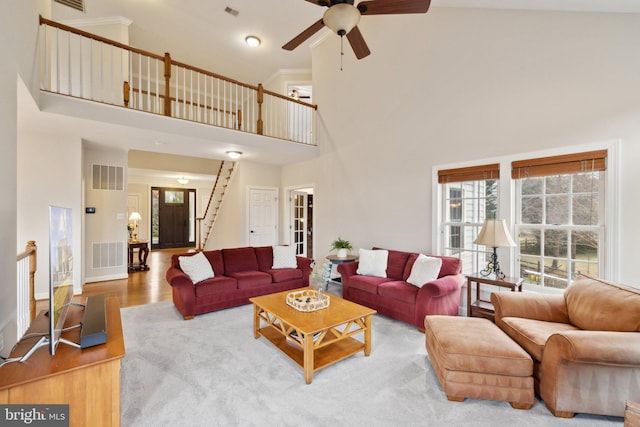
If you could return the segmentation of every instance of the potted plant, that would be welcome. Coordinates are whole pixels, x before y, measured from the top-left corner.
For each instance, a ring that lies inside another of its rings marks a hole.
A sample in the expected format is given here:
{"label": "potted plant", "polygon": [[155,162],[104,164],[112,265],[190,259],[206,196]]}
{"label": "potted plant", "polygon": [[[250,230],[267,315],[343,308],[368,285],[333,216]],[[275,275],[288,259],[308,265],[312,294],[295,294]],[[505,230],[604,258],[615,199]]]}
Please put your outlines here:
{"label": "potted plant", "polygon": [[337,252],[337,256],[340,258],[344,258],[348,255],[348,251],[352,250],[352,246],[349,241],[343,239],[339,237],[331,243],[331,250],[336,250]]}

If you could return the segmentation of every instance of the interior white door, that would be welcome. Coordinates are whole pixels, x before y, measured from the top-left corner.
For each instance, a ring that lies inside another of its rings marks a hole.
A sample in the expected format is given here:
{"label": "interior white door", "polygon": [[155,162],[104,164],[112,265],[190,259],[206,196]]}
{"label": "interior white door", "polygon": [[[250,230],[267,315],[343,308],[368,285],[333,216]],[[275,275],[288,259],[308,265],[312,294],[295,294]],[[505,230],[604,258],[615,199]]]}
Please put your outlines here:
{"label": "interior white door", "polygon": [[251,188],[249,191],[249,244],[252,246],[269,246],[277,244],[277,213],[278,193],[278,189],[263,189]]}
{"label": "interior white door", "polygon": [[291,241],[296,247],[296,255],[307,256],[307,193],[296,191],[291,192],[291,217],[292,221],[291,228]]}

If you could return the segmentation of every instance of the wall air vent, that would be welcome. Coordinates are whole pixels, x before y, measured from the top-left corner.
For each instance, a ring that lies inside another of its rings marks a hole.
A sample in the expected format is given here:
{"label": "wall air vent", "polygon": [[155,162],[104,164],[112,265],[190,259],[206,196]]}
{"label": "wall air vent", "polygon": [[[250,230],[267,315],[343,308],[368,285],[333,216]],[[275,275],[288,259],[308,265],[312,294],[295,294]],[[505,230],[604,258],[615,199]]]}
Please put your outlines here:
{"label": "wall air vent", "polygon": [[229,14],[235,17],[238,16],[239,12],[239,11],[236,10],[231,8],[232,7],[227,6],[224,11]]}
{"label": "wall air vent", "polygon": [[124,168],[120,166],[101,165],[93,164],[92,167],[92,189],[97,190],[108,190],[123,191],[124,187]]}
{"label": "wall air vent", "polygon": [[53,0],[57,3],[70,7],[79,11],[84,12],[84,0]]}

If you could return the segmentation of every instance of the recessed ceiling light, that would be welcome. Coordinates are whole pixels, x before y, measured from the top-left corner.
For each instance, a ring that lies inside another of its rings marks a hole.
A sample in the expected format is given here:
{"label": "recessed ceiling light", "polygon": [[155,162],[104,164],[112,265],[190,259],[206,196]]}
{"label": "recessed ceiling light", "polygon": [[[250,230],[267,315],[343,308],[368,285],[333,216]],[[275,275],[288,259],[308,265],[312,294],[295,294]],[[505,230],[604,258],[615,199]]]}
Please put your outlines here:
{"label": "recessed ceiling light", "polygon": [[246,44],[251,47],[257,47],[261,44],[261,40],[257,36],[251,35],[250,35],[245,38],[245,40]]}
{"label": "recessed ceiling light", "polygon": [[226,153],[230,158],[235,160],[236,159],[240,158],[240,157],[243,153],[239,151],[226,151]]}

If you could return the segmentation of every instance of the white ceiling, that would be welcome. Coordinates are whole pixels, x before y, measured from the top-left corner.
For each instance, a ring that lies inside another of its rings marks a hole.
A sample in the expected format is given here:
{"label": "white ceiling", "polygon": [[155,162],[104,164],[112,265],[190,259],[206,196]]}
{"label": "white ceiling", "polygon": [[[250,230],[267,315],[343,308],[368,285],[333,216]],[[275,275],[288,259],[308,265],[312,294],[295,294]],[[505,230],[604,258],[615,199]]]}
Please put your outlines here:
{"label": "white ceiling", "polygon": [[[86,13],[81,13],[67,7],[52,3],[53,20],[85,19],[121,16],[133,20],[130,29],[130,45],[159,54],[170,52],[173,59],[251,84],[266,83],[278,70],[311,69],[311,57],[310,48],[314,42],[330,34],[328,29],[323,29],[292,52],[283,50],[281,46],[319,19],[326,9],[304,0],[85,0]],[[640,0],[432,0],[431,7],[464,7],[569,11],[574,10],[607,12],[631,12],[640,13]],[[249,34],[261,37],[262,45],[257,48],[249,48],[243,40]],[[227,6],[240,12],[234,17],[224,11]]]}

